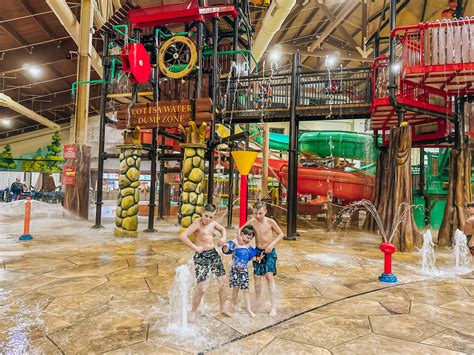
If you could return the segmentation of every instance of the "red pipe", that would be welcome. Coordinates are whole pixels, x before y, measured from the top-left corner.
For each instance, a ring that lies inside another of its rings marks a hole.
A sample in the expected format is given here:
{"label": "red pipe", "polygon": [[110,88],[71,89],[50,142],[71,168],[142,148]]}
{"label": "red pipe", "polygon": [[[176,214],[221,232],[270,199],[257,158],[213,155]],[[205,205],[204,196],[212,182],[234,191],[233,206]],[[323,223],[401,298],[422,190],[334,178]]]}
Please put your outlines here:
{"label": "red pipe", "polygon": [[241,175],[240,186],[240,221],[239,226],[242,227],[247,221],[247,196],[248,176],[246,175]]}

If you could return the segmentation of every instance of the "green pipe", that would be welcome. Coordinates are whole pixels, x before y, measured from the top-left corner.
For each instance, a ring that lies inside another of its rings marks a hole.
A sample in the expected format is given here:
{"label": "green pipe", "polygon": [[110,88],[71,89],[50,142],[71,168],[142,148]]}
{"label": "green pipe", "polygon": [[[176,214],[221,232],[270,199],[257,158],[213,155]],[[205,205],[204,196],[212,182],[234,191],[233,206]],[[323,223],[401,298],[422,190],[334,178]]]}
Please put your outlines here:
{"label": "green pipe", "polygon": [[71,90],[73,97],[75,94],[75,87],[76,85],[87,84],[95,84],[99,83],[108,84],[112,84],[112,83],[105,80],[93,80],[89,81],[81,81],[73,82],[71,86]]}
{"label": "green pipe", "polygon": [[[116,25],[112,27],[113,30],[125,37],[128,37],[128,26],[126,24],[122,24],[120,25]],[[125,33],[118,29],[120,28],[124,28],[125,29]]]}
{"label": "green pipe", "polygon": [[168,34],[163,32],[161,29],[157,28],[156,28],[154,32],[155,37],[159,35],[163,38],[166,39],[168,39],[175,36],[183,36],[185,37],[190,36],[194,33],[192,32],[179,32]]}
{"label": "green pipe", "polygon": [[112,70],[111,77],[112,80],[116,78],[115,77],[116,62],[119,62],[121,66],[121,60],[117,58],[113,58],[112,61],[112,65],[111,72]]}
{"label": "green pipe", "polygon": [[184,70],[188,65],[186,64],[183,64],[179,65],[173,65],[169,67],[168,66],[168,70],[174,73],[180,72]]}
{"label": "green pipe", "polygon": [[[124,24],[119,24],[121,25],[116,25],[112,27],[113,30],[129,40],[131,42],[137,43],[138,41],[135,39],[128,36],[128,25]],[[125,32],[123,32],[118,28],[124,28],[125,30]]]}

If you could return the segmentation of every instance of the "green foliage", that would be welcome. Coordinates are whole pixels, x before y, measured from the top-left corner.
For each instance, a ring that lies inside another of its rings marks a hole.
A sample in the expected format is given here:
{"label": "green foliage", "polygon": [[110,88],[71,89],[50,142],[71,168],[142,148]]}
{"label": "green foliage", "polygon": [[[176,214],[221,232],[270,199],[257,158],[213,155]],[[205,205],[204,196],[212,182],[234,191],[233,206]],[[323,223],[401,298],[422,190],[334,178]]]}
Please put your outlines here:
{"label": "green foliage", "polygon": [[24,161],[22,164],[22,170],[26,172],[45,172],[45,164],[44,159],[45,159],[41,154],[41,149],[38,149],[33,159]]}
{"label": "green foliage", "polygon": [[61,137],[59,132],[55,132],[52,137],[51,143],[47,147],[48,151],[46,154],[45,159],[50,161],[44,162],[45,166],[45,172],[61,172],[61,166],[64,160],[61,154]]}
{"label": "green foliage", "polygon": [[61,137],[59,132],[55,132],[52,137],[51,144],[48,145],[46,154],[43,156],[40,148],[36,153],[36,154],[32,160],[24,161],[22,165],[22,170],[27,172],[31,171],[38,172],[61,172],[62,170],[61,166],[64,160],[61,154]]}
{"label": "green foliage", "polygon": [[8,170],[15,169],[17,166],[13,158],[11,151],[11,147],[10,145],[6,145],[2,153],[0,153],[0,170]]}

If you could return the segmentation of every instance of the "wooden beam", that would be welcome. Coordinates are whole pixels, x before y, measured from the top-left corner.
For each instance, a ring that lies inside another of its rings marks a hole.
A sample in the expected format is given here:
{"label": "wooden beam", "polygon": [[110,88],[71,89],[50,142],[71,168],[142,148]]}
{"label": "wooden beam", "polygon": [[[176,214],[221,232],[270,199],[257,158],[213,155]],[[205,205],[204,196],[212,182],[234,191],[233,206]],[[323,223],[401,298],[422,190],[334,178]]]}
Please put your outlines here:
{"label": "wooden beam", "polygon": [[[41,108],[41,112],[46,112],[56,110],[60,108],[67,107],[71,106],[71,96],[70,91],[66,93],[59,94],[49,103],[44,103]],[[6,114],[12,111],[6,108],[2,108],[0,111],[2,117],[13,119],[17,119],[23,117],[27,118],[20,114],[10,116]],[[92,90],[90,100],[100,99],[100,88],[96,88]],[[22,105],[32,110],[37,109],[32,102],[28,105],[24,104]],[[48,94],[53,97],[55,93]]]}
{"label": "wooden beam", "polygon": [[[329,20],[331,24],[338,21],[334,15],[322,1],[318,5],[324,14]],[[337,27],[337,31],[340,31],[354,48],[357,47],[357,43],[354,39],[345,29],[342,23]],[[364,1],[366,0],[361,0]]]}
{"label": "wooden beam", "polygon": [[[90,30],[93,24],[93,7],[92,0],[81,0],[81,21],[79,26],[80,30],[79,46],[78,51],[78,58],[77,81],[80,82],[86,82],[90,80],[91,58],[92,45],[91,40],[92,35]],[[90,85],[78,85],[76,93],[75,129],[75,144],[86,144],[87,140],[88,117],[89,107],[89,97]]]}
{"label": "wooden beam", "polygon": [[299,16],[299,12],[303,10],[304,10],[302,5],[299,1],[293,9],[291,13],[294,15],[291,18],[287,17],[281,27],[280,32],[277,38],[276,38],[274,42],[279,44],[286,35],[290,28]]}
{"label": "wooden beam", "polygon": [[[312,20],[315,17],[319,10],[319,8],[314,8],[309,15],[310,16],[305,17],[304,22],[305,24],[308,20]],[[293,38],[299,38],[302,34],[306,28],[306,26],[300,26],[300,27],[295,37]],[[315,30],[319,28],[324,24],[320,23],[315,25]],[[311,31],[314,32],[316,31]]]}
{"label": "wooden beam", "polygon": [[335,49],[316,50],[312,51],[302,50],[296,46],[288,45],[281,45],[281,52],[284,54],[290,54],[294,53],[298,51],[304,56],[324,58],[329,55],[333,55],[336,51],[339,55],[339,60],[351,60],[363,62],[372,64],[373,60],[368,58],[363,58],[358,52],[354,51],[343,50],[335,48]]}
{"label": "wooden beam", "polygon": [[2,74],[10,74],[19,71],[24,70],[23,64],[28,63],[36,63],[40,66],[45,65],[42,63],[55,63],[59,60],[66,60],[66,55],[71,51],[77,50],[77,47],[72,39],[68,38],[62,42],[59,49],[57,43],[51,43],[41,46],[41,50],[34,51],[32,54],[24,55],[18,55],[18,53],[10,52],[5,53],[4,58],[0,63],[1,71]]}
{"label": "wooden beam", "polygon": [[[42,18],[36,16],[32,16],[32,18],[49,38],[53,38],[55,37],[53,33],[49,27],[46,23]],[[35,14],[34,10],[28,2],[27,0],[20,0],[20,2],[23,7],[30,15],[34,15]]]}
{"label": "wooden beam", "polygon": [[[0,23],[0,27],[2,27],[7,34],[18,43],[23,46],[30,46],[30,43],[25,40],[10,24],[3,22],[5,23]],[[4,21],[4,17],[0,17],[0,21]],[[28,52],[29,52],[28,48],[23,48]]]}
{"label": "wooden beam", "polygon": [[320,47],[322,43],[335,29],[350,15],[352,11],[360,5],[360,1],[349,1],[343,9],[337,16],[334,21],[330,23],[316,41],[313,42],[308,48],[309,51],[312,51]]}

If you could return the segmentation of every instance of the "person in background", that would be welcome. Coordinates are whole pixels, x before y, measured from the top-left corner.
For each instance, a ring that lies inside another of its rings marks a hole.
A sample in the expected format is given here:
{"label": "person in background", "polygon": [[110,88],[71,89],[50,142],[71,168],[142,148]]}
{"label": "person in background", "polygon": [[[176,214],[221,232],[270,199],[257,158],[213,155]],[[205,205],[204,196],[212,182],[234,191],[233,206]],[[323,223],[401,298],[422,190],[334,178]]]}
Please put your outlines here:
{"label": "person in background", "polygon": [[12,184],[10,189],[13,195],[13,196],[12,200],[14,201],[18,200],[20,196],[23,191],[24,187],[20,180],[20,178],[16,178],[16,181]]}

